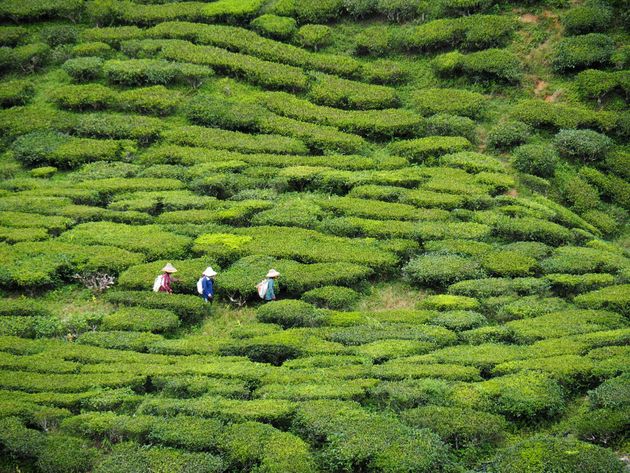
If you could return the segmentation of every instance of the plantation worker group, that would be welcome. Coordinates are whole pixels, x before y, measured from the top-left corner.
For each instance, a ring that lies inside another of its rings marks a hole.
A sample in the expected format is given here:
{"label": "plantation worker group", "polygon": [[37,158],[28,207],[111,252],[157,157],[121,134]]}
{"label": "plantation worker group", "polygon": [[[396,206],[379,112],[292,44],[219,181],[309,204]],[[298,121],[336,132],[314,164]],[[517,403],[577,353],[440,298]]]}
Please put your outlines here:
{"label": "plantation worker group", "polygon": [[[216,289],[216,277],[218,273],[209,265],[203,272],[197,283],[197,291],[202,298],[207,302],[213,302]],[[256,287],[259,297],[265,301],[271,301],[276,300],[276,292],[278,291],[277,278],[281,275],[278,271],[272,268],[268,272],[265,277]],[[161,270],[162,274],[158,275],[154,280],[153,289],[154,292],[163,292],[172,294],[173,290],[171,286],[172,283],[178,281],[171,275],[178,271],[171,263],[167,263]]]}

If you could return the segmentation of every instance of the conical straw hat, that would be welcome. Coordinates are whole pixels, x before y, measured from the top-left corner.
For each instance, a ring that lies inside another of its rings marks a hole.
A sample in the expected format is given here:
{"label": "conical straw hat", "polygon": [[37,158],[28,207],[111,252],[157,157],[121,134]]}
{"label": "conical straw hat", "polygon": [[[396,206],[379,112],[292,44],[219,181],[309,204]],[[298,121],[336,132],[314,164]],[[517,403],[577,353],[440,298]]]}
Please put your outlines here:
{"label": "conical straw hat", "polygon": [[162,272],[174,273],[178,271],[177,270],[171,263],[167,263],[162,269]]}
{"label": "conical straw hat", "polygon": [[266,277],[271,278],[277,277],[281,275],[280,274],[277,270],[273,269],[270,269],[267,274]]}
{"label": "conical straw hat", "polygon": [[217,275],[217,272],[213,270],[214,269],[210,266],[206,268],[202,274],[208,277],[212,277]]}

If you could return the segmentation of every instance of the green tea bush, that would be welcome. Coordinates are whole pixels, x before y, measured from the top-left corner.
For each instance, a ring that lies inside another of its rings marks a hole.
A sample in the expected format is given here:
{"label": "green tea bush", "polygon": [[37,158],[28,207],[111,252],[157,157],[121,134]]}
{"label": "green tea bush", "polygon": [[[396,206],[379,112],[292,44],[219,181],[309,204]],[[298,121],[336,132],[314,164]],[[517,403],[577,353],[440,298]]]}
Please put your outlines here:
{"label": "green tea bush", "polygon": [[208,66],[219,72],[237,75],[254,84],[273,89],[282,89],[290,91],[303,91],[307,85],[307,78],[302,69],[296,67],[263,60],[244,54],[234,53],[212,46],[204,46],[185,43],[186,48],[181,45],[168,45],[163,48],[160,54],[162,58],[173,61],[190,63],[203,66]]}
{"label": "green tea bush", "polygon": [[543,294],[549,290],[549,282],[542,278],[530,278],[517,278],[513,279],[505,278],[496,278],[476,279],[461,281],[448,287],[449,292],[458,295],[465,295],[471,297],[488,297],[518,294]]}
{"label": "green tea bush", "polygon": [[63,64],[62,68],[67,74],[71,76],[74,81],[79,82],[86,82],[94,80],[98,78],[102,75],[102,67],[105,61],[99,57],[86,56],[88,57],[80,57],[68,60]]}
{"label": "green tea bush", "polygon": [[511,116],[536,128],[548,128],[553,130],[575,128],[582,128],[586,127],[599,129],[600,131],[605,132],[615,129],[618,125],[619,118],[616,113],[604,111],[594,111],[584,107],[549,103],[542,100],[525,100],[518,103],[511,108]]}
{"label": "green tea bush", "polygon": [[627,374],[607,380],[594,389],[588,392],[590,407],[593,409],[615,409],[624,408],[630,405],[630,400],[628,387],[630,386],[630,379]]}
{"label": "green tea bush", "polygon": [[25,39],[28,34],[28,30],[26,28],[19,26],[2,26],[0,29],[0,46],[14,47]]}
{"label": "green tea bush", "polygon": [[430,115],[439,113],[443,113],[466,116],[466,117],[475,118],[481,115],[485,107],[485,97],[481,94],[465,90],[444,88],[428,88],[415,91],[412,96],[412,104],[422,115]]}
{"label": "green tea bush", "polygon": [[456,76],[462,74],[467,75],[474,79],[493,81],[499,81],[509,83],[516,83],[520,80],[522,73],[522,65],[520,60],[517,55],[507,50],[497,49],[488,49],[468,54],[462,54],[458,52],[447,53],[436,57],[431,63],[438,74],[445,76]]}
{"label": "green tea bush", "polygon": [[35,91],[33,84],[31,82],[22,80],[13,80],[9,81],[4,81],[0,86],[0,107],[4,108],[9,107],[27,104],[33,96]]}
{"label": "green tea bush", "polygon": [[143,253],[152,259],[181,257],[189,248],[191,240],[186,237],[163,231],[158,226],[132,226],[123,224],[107,222],[92,222],[79,225],[62,235],[61,240],[66,241],[79,242],[85,245],[112,244],[126,249],[135,250]]}
{"label": "green tea bush", "polygon": [[253,29],[262,35],[281,40],[286,40],[291,38],[296,32],[297,28],[295,19],[288,17],[284,17],[271,14],[265,14],[253,19],[250,25]]}
{"label": "green tea bush", "polygon": [[612,19],[613,10],[607,4],[596,1],[591,1],[584,4],[570,9],[563,14],[561,18],[561,22],[567,33],[572,35],[590,33],[596,31],[602,31],[607,29]]}
{"label": "green tea bush", "polygon": [[149,347],[154,343],[161,340],[163,336],[147,332],[117,331],[101,331],[97,332],[88,332],[84,333],[77,338],[77,343],[99,347],[120,350],[129,350],[141,352],[147,352]]}
{"label": "green tea bush", "polygon": [[275,472],[288,471],[299,473],[312,473],[317,471],[315,461],[306,443],[294,434],[281,431],[269,425],[255,422],[248,422],[240,424],[234,424],[225,429],[220,441],[220,448],[227,453],[227,456],[231,463],[243,469],[255,465],[261,471]]}
{"label": "green tea bush", "polygon": [[626,209],[630,207],[630,185],[623,179],[611,173],[605,174],[593,168],[583,166],[578,174],[598,189],[600,193],[609,198],[615,203]]}
{"label": "green tea bush", "polygon": [[572,233],[565,227],[545,220],[527,217],[521,218],[500,218],[497,222],[494,228],[494,232],[499,236],[514,240],[537,241],[551,245],[558,245],[572,241]]}
{"label": "green tea bush", "polygon": [[556,72],[563,73],[578,71],[586,68],[607,65],[610,61],[615,48],[614,41],[608,35],[597,33],[590,33],[584,35],[562,38],[555,46],[552,59],[552,66]]}
{"label": "green tea bush", "polygon": [[465,448],[476,445],[498,445],[504,437],[507,427],[507,423],[503,417],[498,415],[464,408],[437,406],[430,405],[408,410],[402,412],[401,417],[404,422],[417,429],[427,428],[438,434],[443,441],[449,443],[456,449]]}
{"label": "green tea bush", "polygon": [[73,125],[66,130],[78,135],[96,138],[119,139],[133,139],[138,141],[142,145],[146,145],[154,141],[159,138],[163,126],[161,121],[153,117],[147,117],[135,115],[119,114],[115,114],[100,112],[101,113],[82,114]]}
{"label": "green tea bush", "polygon": [[283,326],[284,328],[299,327],[309,327],[321,325],[324,320],[324,314],[312,305],[302,301],[286,299],[265,304],[260,307],[257,311],[257,319],[262,322],[267,323],[274,323]]}
{"label": "green tea bush", "polygon": [[543,177],[552,177],[555,171],[556,166],[559,161],[558,156],[553,148],[547,145],[527,144],[515,149],[513,153],[514,158],[513,163],[515,168],[522,172]]}
{"label": "green tea bush", "polygon": [[627,284],[611,286],[584,294],[580,295],[575,298],[575,302],[578,306],[591,309],[604,309],[616,311],[627,316],[630,314],[630,300],[629,291],[630,285]]}
{"label": "green tea bush", "polygon": [[[452,310],[443,313],[430,321],[431,324],[442,326],[451,330],[458,331],[469,330],[486,324],[487,322],[486,318],[480,313],[470,310]],[[447,296],[450,297],[457,297],[455,296]]]}
{"label": "green tea bush", "polygon": [[528,140],[531,133],[531,127],[525,123],[516,120],[502,122],[494,126],[488,133],[487,142],[489,146],[496,149],[503,150],[511,148],[511,147],[523,144]]}
{"label": "green tea bush", "polygon": [[301,26],[295,34],[295,41],[301,46],[316,51],[331,44],[332,40],[332,31],[329,26],[313,24],[307,24],[302,26]]}
{"label": "green tea bush", "polygon": [[464,279],[469,279],[483,275],[479,265],[474,259],[453,255],[435,255],[427,254],[412,259],[403,269],[406,277],[415,284],[421,285],[442,287]]}
{"label": "green tea bush", "polygon": [[0,47],[0,71],[11,70],[16,70],[26,74],[32,73],[44,66],[49,61],[50,50],[49,46],[43,43],[35,43],[13,48]]}
{"label": "green tea bush", "polygon": [[608,72],[595,69],[587,69],[577,74],[576,79],[576,86],[581,95],[586,98],[595,99],[600,103],[607,95],[617,91],[624,92],[628,89],[627,71],[622,71]]}
{"label": "green tea bush", "polygon": [[107,58],[113,54],[113,50],[111,46],[107,43],[98,41],[92,42],[86,42],[75,45],[72,49],[72,54],[76,57],[96,57]]}
{"label": "green tea bush", "polygon": [[576,355],[561,355],[527,360],[519,360],[503,363],[496,366],[493,371],[494,374],[499,375],[527,371],[540,371],[546,373],[551,377],[556,380],[569,390],[574,391],[592,384],[595,378],[593,374],[594,362],[587,358]]}
{"label": "green tea bush", "polygon": [[323,23],[335,17],[340,14],[342,6],[342,0],[326,0],[317,4],[313,4],[307,0],[277,0],[272,6],[270,11],[275,14],[285,16],[290,16],[296,18],[301,23]]}
{"label": "green tea bush", "polygon": [[111,291],[104,294],[106,301],[119,306],[136,306],[148,309],[158,309],[171,311],[178,315],[182,320],[189,321],[194,321],[199,319],[208,314],[209,310],[208,306],[200,297],[188,295],[178,294],[154,293],[146,291]]}
{"label": "green tea bush", "polygon": [[603,158],[613,145],[613,141],[605,135],[591,130],[561,130],[554,138],[554,145],[562,156],[566,158],[575,159],[583,161],[598,161]]}
{"label": "green tea bush", "polygon": [[457,136],[432,136],[430,137],[420,138],[412,140],[401,141],[392,143],[389,147],[391,153],[405,157],[415,162],[421,162],[427,158],[452,153],[463,151],[472,147],[472,145],[466,138]]}
{"label": "green tea bush", "polygon": [[412,340],[424,342],[429,346],[442,346],[453,342],[456,338],[453,332],[442,327],[426,325],[414,325],[398,323],[383,323],[378,326],[361,325],[335,329],[327,334],[326,338],[332,341],[352,346],[365,344],[380,340]]}
{"label": "green tea bush", "polygon": [[125,308],[106,315],[102,320],[101,327],[104,330],[122,330],[137,331],[154,332],[158,333],[171,331],[178,327],[179,323],[179,319],[176,314],[170,311],[162,309],[153,309]]}
{"label": "green tea bush", "polygon": [[40,33],[41,39],[47,44],[52,47],[55,47],[63,44],[76,43],[79,35],[77,28],[71,25],[56,25],[54,26],[48,26],[42,29]]}
{"label": "green tea bush", "polygon": [[300,404],[293,421],[293,430],[309,442],[319,442],[323,439],[321,462],[322,467],[351,470],[359,465],[368,465],[369,470],[391,472],[399,470],[401,458],[400,452],[404,451],[404,466],[410,471],[415,471],[419,473],[440,471],[445,463],[445,448],[437,436],[428,430],[414,430],[385,415],[369,413],[353,402],[331,401],[311,401]]}
{"label": "green tea bush", "polygon": [[545,276],[550,282],[554,291],[563,296],[574,295],[590,291],[615,284],[615,277],[611,274],[586,273],[578,275],[559,273],[552,273]]}
{"label": "green tea bush", "polygon": [[446,294],[439,294],[426,297],[420,302],[419,306],[426,309],[445,311],[460,311],[473,310],[479,308],[479,302],[475,299],[470,297]]}
{"label": "green tea bush", "polygon": [[454,115],[444,114],[437,114],[430,117],[425,120],[423,130],[426,135],[457,136],[462,136],[473,142],[477,142],[476,129],[475,131],[476,126],[473,120],[469,118]]}
{"label": "green tea bush", "polygon": [[560,273],[579,274],[603,272],[617,272],[628,266],[630,263],[627,258],[622,255],[587,247],[569,246],[558,248],[553,252],[552,256],[542,261],[541,265],[544,271],[550,273]]}
{"label": "green tea bush", "polygon": [[512,331],[516,340],[521,343],[531,343],[539,339],[552,338],[618,328],[623,327],[623,317],[615,313],[593,310],[566,310],[550,313],[536,317],[508,322],[506,326]]}
{"label": "green tea bush", "polygon": [[482,264],[483,268],[491,274],[500,277],[520,277],[532,275],[536,268],[537,262],[534,258],[514,251],[503,250],[489,253],[483,257]]}
{"label": "green tea bush", "polygon": [[132,59],[124,61],[116,60],[110,60],[105,62],[103,66],[103,72],[107,80],[116,84],[131,86],[154,85],[164,85],[172,83],[187,83],[193,86],[198,86],[206,79],[211,76],[213,72],[211,68],[192,64],[181,64],[155,59]]}
{"label": "green tea bush", "polygon": [[116,95],[113,90],[99,84],[87,84],[85,85],[78,85],[62,86],[56,89],[52,94],[52,99],[59,107],[74,110],[97,109],[101,109],[113,106]]}
{"label": "green tea bush", "polygon": [[[580,470],[585,473],[622,473],[624,468],[622,464],[616,457],[612,451],[584,442],[569,438],[557,438],[546,435],[538,435],[530,438],[502,451],[498,454],[491,467],[493,472],[500,473],[506,473],[514,471],[528,471],[534,473],[541,473],[545,471],[555,471],[559,473],[567,473]],[[539,454],[545,451],[544,455]]]}
{"label": "green tea bush", "polygon": [[[126,386],[133,388],[140,388],[144,383],[145,377],[130,373],[104,373],[98,374],[84,373],[79,376],[72,374],[34,373],[30,371],[26,377],[21,371],[1,371],[0,376],[0,386],[6,389],[19,390],[29,392],[57,392],[66,393],[87,391],[95,387],[112,388]],[[100,332],[91,332],[95,335]]]}
{"label": "green tea bush", "polygon": [[394,107],[399,104],[399,99],[394,89],[389,87],[378,85],[372,85],[348,80],[324,74],[314,74],[314,80],[309,91],[309,97],[313,102],[326,106],[361,110],[378,109]]}
{"label": "green tea bush", "polygon": [[354,306],[360,297],[358,293],[352,289],[346,287],[336,286],[324,286],[305,292],[302,296],[303,300],[318,307],[339,310],[347,310]]}
{"label": "green tea bush", "polygon": [[501,322],[529,318],[534,317],[552,312],[556,312],[564,310],[568,308],[568,304],[562,299],[558,298],[534,296],[524,296],[502,305],[497,311],[493,318]]}
{"label": "green tea bush", "polygon": [[129,442],[124,442],[114,446],[111,452],[102,458],[93,471],[97,473],[120,473],[134,471],[140,473],[148,473],[168,465],[169,471],[180,473],[186,472],[195,473],[218,473],[224,470],[225,466],[224,461],[219,457],[208,453],[194,452],[183,452],[176,449],[152,446],[148,447]]}

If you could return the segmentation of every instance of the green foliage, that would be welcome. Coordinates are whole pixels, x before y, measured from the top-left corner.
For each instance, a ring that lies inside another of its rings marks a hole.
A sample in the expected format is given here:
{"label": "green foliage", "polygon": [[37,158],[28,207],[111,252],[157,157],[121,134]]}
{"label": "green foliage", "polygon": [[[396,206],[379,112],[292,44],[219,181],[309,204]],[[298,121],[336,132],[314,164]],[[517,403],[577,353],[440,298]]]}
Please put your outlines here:
{"label": "green foliage", "polygon": [[178,294],[154,293],[146,291],[110,291],[105,294],[106,300],[117,305],[122,305],[137,306],[144,309],[158,309],[171,311],[178,315],[181,319],[189,321],[197,320],[208,313],[208,306],[200,297],[188,295]]}
{"label": "green foliage", "polygon": [[458,311],[473,310],[479,308],[479,302],[475,299],[470,297],[445,294],[437,294],[439,295],[428,296],[420,302],[420,306],[427,309],[437,310]]}
{"label": "green foliage", "polygon": [[323,23],[333,18],[339,14],[342,6],[342,0],[325,0],[316,4],[311,3],[307,0],[278,0],[272,4],[271,12],[279,15],[295,17],[301,23],[311,22],[312,23]]}
{"label": "green foliage", "polygon": [[113,60],[106,61],[103,66],[103,72],[107,80],[116,84],[131,86],[154,85],[164,85],[179,82],[187,83],[193,86],[198,86],[206,79],[212,75],[212,70],[206,67],[189,64],[181,64],[169,62],[161,60],[143,59],[132,59],[127,61]]}
{"label": "green foliage", "polygon": [[453,255],[437,255],[427,254],[412,259],[403,269],[406,276],[411,281],[416,284],[426,286],[433,286],[442,287],[464,279],[470,279],[482,275],[479,264],[474,259]]}
{"label": "green foliage", "polygon": [[553,148],[546,145],[526,144],[515,149],[513,154],[514,158],[513,164],[519,171],[543,177],[552,177],[554,173],[559,160],[557,155]]}
{"label": "green foliage", "polygon": [[474,80],[497,81],[509,83],[516,83],[520,80],[522,73],[522,65],[520,60],[517,55],[507,50],[499,49],[488,49],[468,54],[462,54],[456,51],[438,56],[431,62],[437,73],[444,76],[457,76],[461,74],[467,75]]}
{"label": "green foliage", "polygon": [[22,46],[18,46],[14,48],[0,47],[0,71],[12,70],[16,70],[25,74],[32,73],[42,68],[48,62],[49,58],[50,50],[49,46],[43,43],[33,43]]}
{"label": "green foliage", "polygon": [[309,97],[313,102],[323,105],[342,108],[363,110],[387,108],[397,106],[399,102],[398,96],[393,88],[379,85],[371,85],[339,78],[330,75],[320,74],[316,74],[312,85],[309,90]]}
{"label": "green foliage", "polygon": [[436,89],[429,88],[415,91],[412,97],[412,104],[422,115],[429,115],[437,113],[446,113],[467,116],[467,117],[476,118],[482,113],[485,107],[485,97],[481,94],[465,90],[444,88]]}
{"label": "green foliage", "polygon": [[578,440],[539,435],[529,438],[499,453],[492,466],[492,471],[498,473],[505,473],[513,471],[527,471],[535,473],[553,470],[559,473],[567,473],[579,470],[585,473],[621,473],[624,467],[612,451]]}
{"label": "green foliage", "polygon": [[544,271],[550,273],[561,273],[580,274],[602,272],[617,272],[628,266],[630,263],[627,258],[621,255],[593,248],[583,247],[567,246],[558,248],[553,252],[552,256],[544,260],[541,264]]}
{"label": "green foliage", "polygon": [[415,162],[421,162],[430,157],[440,156],[441,155],[463,151],[472,147],[471,143],[464,137],[455,136],[451,137],[447,136],[432,136],[430,137],[420,138],[412,140],[401,141],[392,143],[388,149],[393,153],[408,158]]}
{"label": "green foliage", "polygon": [[324,314],[319,311],[313,306],[305,302],[287,299],[285,300],[271,302],[261,306],[257,311],[257,319],[262,322],[267,323],[274,323],[283,326],[284,328],[318,326],[324,321]]}
{"label": "green foliage", "polygon": [[525,123],[518,121],[506,121],[499,123],[489,131],[487,139],[488,145],[496,149],[504,150],[525,143],[528,139],[532,129]]}
{"label": "green foliage", "polygon": [[605,65],[609,63],[614,50],[614,42],[609,36],[598,33],[590,33],[584,35],[562,38],[556,45],[553,52],[552,65],[555,71],[562,73],[577,71],[587,68]]}
{"label": "green foliage", "polygon": [[592,309],[606,309],[616,311],[627,316],[630,312],[630,298],[628,294],[629,285],[617,285],[608,287],[577,296],[575,299],[576,304],[582,307]]}
{"label": "green foliage", "polygon": [[87,82],[99,78],[102,74],[103,59],[99,57],[87,56],[85,57],[81,57],[70,59],[63,64],[62,69],[71,76],[74,81],[79,82]]}
{"label": "green foliage", "polygon": [[106,315],[102,320],[101,327],[104,330],[127,330],[131,331],[166,332],[174,330],[179,324],[179,318],[172,312],[167,310],[159,309],[124,308]]}
{"label": "green foliage", "polygon": [[563,14],[561,21],[567,33],[572,35],[590,33],[596,31],[602,31],[607,29],[612,19],[612,10],[607,4],[596,1],[592,1],[570,9]]}
{"label": "green foliage", "polygon": [[490,253],[484,256],[482,263],[483,268],[494,276],[505,277],[521,277],[531,275],[534,271],[537,263],[534,258],[514,251],[504,250]]}
{"label": "green foliage", "polygon": [[498,415],[463,408],[436,406],[424,406],[402,412],[401,417],[404,422],[418,429],[427,428],[438,434],[443,441],[449,443],[456,449],[465,448],[476,445],[493,444],[499,444],[504,437],[507,424],[504,418]]}
{"label": "green foliage", "polygon": [[4,81],[0,86],[0,107],[9,107],[27,104],[33,96],[35,91],[32,82],[21,80],[13,80],[11,81]]}
{"label": "green foliage", "polygon": [[303,300],[316,306],[329,309],[342,310],[347,310],[353,307],[360,297],[358,293],[352,289],[346,287],[336,286],[323,286],[306,292],[302,296]]}
{"label": "green foliage", "polygon": [[18,26],[2,26],[0,29],[0,46],[4,46],[13,47],[22,42],[28,34],[28,30],[26,28]]}
{"label": "green foliage", "polygon": [[293,18],[279,16],[271,14],[264,14],[254,19],[250,24],[253,29],[262,35],[281,40],[290,39],[295,33],[297,29],[296,22]]}
{"label": "green foliage", "polygon": [[613,141],[605,135],[596,132],[592,130],[561,130],[554,138],[554,145],[563,157],[585,161],[597,161],[602,159],[613,145]]}

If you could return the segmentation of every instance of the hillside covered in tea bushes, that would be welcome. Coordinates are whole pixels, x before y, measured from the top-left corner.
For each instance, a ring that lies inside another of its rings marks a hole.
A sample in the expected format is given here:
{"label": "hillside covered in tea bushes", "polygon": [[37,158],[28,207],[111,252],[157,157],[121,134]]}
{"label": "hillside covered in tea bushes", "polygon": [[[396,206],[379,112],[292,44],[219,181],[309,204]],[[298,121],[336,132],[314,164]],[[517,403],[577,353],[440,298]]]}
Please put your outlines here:
{"label": "hillside covered in tea bushes", "polygon": [[[630,13],[624,0],[212,0],[0,0],[0,471],[16,473],[627,473],[630,415],[630,111]],[[261,305],[255,286],[272,267],[280,272],[278,300]],[[207,305],[196,292],[197,279],[210,264],[217,272],[215,301]],[[178,269],[173,294],[152,292],[153,280],[169,261]]]}

